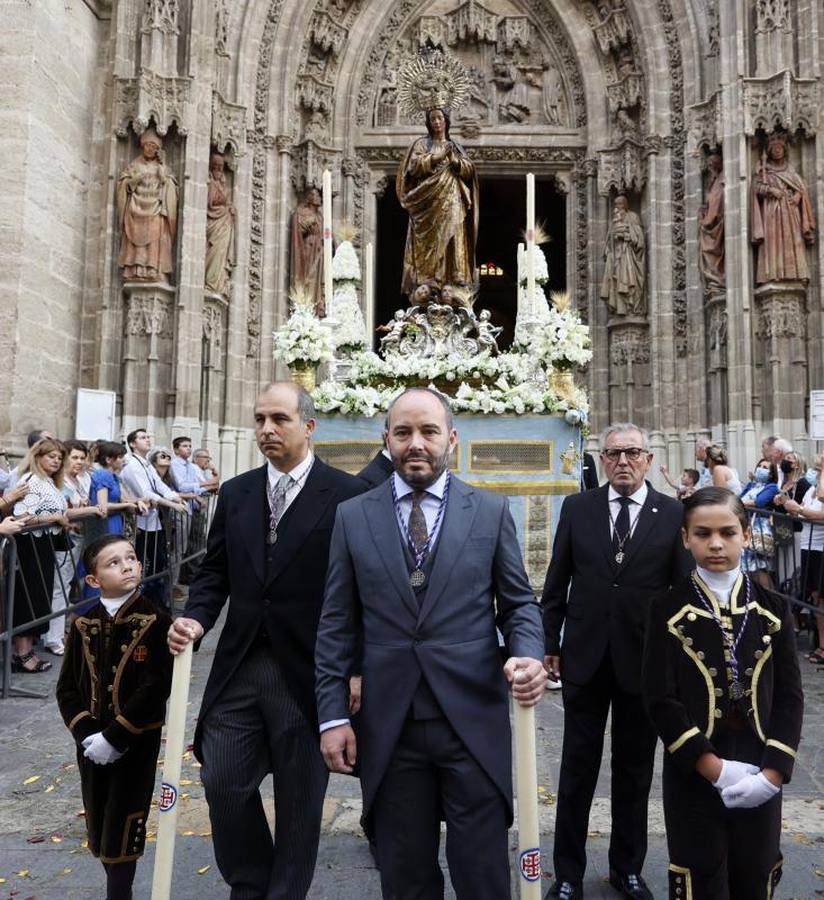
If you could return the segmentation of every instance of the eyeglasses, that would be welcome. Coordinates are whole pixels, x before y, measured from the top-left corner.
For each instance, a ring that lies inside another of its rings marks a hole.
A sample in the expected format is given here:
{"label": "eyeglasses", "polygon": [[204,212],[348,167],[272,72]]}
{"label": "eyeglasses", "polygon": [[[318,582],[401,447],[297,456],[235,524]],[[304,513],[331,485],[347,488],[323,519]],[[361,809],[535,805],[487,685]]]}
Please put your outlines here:
{"label": "eyeglasses", "polygon": [[640,460],[642,456],[648,453],[646,449],[635,447],[627,448],[611,448],[600,451],[604,457],[613,462],[619,461],[622,454],[626,456],[627,460],[633,462]]}

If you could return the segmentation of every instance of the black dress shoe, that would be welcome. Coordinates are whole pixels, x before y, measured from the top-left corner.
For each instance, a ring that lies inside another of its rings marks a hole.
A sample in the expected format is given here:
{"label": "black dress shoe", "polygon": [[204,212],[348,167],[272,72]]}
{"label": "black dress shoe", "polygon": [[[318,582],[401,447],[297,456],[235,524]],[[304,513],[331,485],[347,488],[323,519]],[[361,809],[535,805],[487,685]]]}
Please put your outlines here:
{"label": "black dress shoe", "polygon": [[546,896],[548,898],[559,898],[559,900],[582,900],[583,896],[583,890],[580,884],[577,885],[567,881],[556,880],[550,888]]}
{"label": "black dress shoe", "polygon": [[610,869],[609,880],[610,885],[618,891],[625,897],[631,900],[654,900],[653,895],[640,875],[630,874],[622,874]]}

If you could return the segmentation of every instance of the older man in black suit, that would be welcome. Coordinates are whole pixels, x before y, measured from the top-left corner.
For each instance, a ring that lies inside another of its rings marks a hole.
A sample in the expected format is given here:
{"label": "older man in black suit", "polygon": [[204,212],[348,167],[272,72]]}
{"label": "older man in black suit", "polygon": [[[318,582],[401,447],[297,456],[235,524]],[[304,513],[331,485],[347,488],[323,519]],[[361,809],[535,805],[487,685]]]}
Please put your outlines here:
{"label": "older man in black suit", "polygon": [[658,492],[644,479],[653,459],[645,430],[627,422],[609,426],[602,438],[600,459],[609,483],[566,499],[562,508],[543,595],[547,666],[551,679],[563,675],[564,736],[557,804],[554,855],[556,881],[549,895],[574,900],[582,896],[589,814],[601,762],[606,721],[611,707],[612,781],[612,827],[609,853],[610,883],[627,898],[651,900],[651,895],[640,874],[647,850],[647,807],[657,737],[641,700],[641,665],[644,630],[651,596],[667,588],[691,567],[680,537],[682,510],[680,503]]}
{"label": "older man in black suit", "polygon": [[[268,461],[263,466],[227,481],[221,488],[205,556],[190,590],[185,612],[171,627],[168,641],[174,653],[213,627],[228,597],[229,609],[204,695],[195,737],[195,754],[203,763],[201,773],[209,808],[217,864],[230,887],[232,900],[296,900],[307,895],[314,871],[328,771],[319,752],[314,694],[314,645],[322,603],[332,525],[338,504],[364,490],[362,482],[315,459],[309,447],[315,424],[312,400],[302,388],[290,382],[271,384],[262,391],[255,404],[255,431],[259,448]],[[274,845],[258,789],[267,772],[273,772],[276,813]]]}

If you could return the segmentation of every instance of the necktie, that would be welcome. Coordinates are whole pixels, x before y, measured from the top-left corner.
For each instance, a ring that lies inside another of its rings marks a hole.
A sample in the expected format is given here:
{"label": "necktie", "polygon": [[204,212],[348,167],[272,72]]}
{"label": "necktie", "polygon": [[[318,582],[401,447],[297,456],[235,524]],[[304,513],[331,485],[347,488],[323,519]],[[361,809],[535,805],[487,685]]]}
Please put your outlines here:
{"label": "necktie", "polygon": [[420,554],[426,544],[428,537],[427,525],[424,513],[421,506],[422,501],[426,495],[426,491],[414,491],[412,494],[412,508],[410,514],[408,526],[410,536],[412,540],[415,551]]}
{"label": "necktie", "polygon": [[279,479],[274,488],[269,487],[270,520],[270,534],[275,533],[279,522],[283,514],[285,508],[287,492],[293,480],[290,474],[284,474]]}
{"label": "necktie", "polygon": [[[619,497],[618,501],[620,505],[620,511],[614,523],[613,532],[613,546],[616,556],[616,560],[620,563],[623,559],[625,545],[629,538],[631,526],[630,524],[629,505],[632,501],[626,497]],[[617,559],[620,555],[621,559]]]}

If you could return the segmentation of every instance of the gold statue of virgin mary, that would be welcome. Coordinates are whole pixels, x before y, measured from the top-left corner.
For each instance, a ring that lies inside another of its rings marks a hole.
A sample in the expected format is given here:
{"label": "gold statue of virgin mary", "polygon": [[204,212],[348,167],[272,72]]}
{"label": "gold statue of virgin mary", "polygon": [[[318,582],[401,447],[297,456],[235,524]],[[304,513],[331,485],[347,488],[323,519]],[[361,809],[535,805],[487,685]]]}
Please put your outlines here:
{"label": "gold statue of virgin mary", "polygon": [[401,291],[410,296],[418,285],[427,284],[439,290],[446,285],[459,286],[474,290],[478,280],[475,256],[478,228],[479,202],[478,180],[474,165],[461,145],[449,137],[450,113],[465,101],[468,79],[461,63],[437,50],[406,64],[399,74],[401,105],[410,113],[424,113],[428,135],[415,140],[406,153],[397,172],[396,189],[400,203],[409,215]]}

